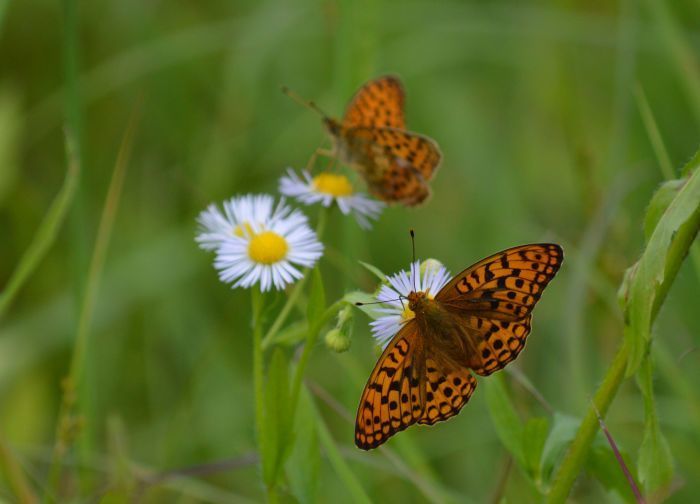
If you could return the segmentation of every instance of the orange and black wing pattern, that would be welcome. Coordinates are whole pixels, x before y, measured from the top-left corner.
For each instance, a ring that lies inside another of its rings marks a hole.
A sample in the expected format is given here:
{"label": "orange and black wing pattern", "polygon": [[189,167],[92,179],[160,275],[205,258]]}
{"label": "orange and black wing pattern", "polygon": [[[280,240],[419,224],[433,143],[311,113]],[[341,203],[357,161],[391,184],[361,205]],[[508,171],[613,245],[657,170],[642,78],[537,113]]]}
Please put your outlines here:
{"label": "orange and black wing pattern", "polygon": [[469,355],[469,365],[477,374],[487,375],[502,368],[516,357],[523,347],[531,328],[531,314],[544,289],[556,274],[563,262],[563,251],[559,245],[546,243],[520,246],[505,250],[481,261],[455,276],[436,296],[436,300],[461,319],[464,336],[471,339],[469,347],[477,349],[477,355]]}
{"label": "orange and black wing pattern", "polygon": [[415,206],[425,201],[430,194],[428,182],[433,178],[441,162],[442,154],[436,142],[425,136],[392,128],[375,128],[359,127],[346,131],[351,144],[363,150],[364,174],[371,192],[380,199],[392,203],[399,203],[409,206]]}
{"label": "orange and black wing pattern", "polygon": [[418,326],[413,322],[408,322],[399,332],[388,345],[379,359],[366,385],[361,398],[356,419],[355,442],[358,447],[365,450],[375,448],[386,441],[391,436],[420,420],[423,414],[425,399],[422,393],[425,368],[424,350],[418,332]]}
{"label": "orange and black wing pattern", "polygon": [[405,97],[403,87],[398,77],[388,75],[367,82],[358,90],[349,103],[342,121],[342,126],[347,129],[357,127],[388,127],[400,129],[405,129],[404,106]]}
{"label": "orange and black wing pattern", "polygon": [[437,422],[446,420],[456,415],[468,401],[477,384],[476,380],[466,367],[456,367],[452,369],[446,369],[439,359],[426,358],[426,401],[423,414],[418,421],[419,424],[431,425]]}

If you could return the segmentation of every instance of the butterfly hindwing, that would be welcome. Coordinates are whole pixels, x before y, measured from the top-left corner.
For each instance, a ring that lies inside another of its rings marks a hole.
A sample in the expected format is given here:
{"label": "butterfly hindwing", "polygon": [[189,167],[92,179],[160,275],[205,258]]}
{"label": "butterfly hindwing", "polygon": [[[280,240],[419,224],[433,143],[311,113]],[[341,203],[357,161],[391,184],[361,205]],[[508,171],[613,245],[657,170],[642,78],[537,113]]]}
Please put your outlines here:
{"label": "butterfly hindwing", "polygon": [[349,142],[362,152],[364,175],[370,190],[374,195],[385,201],[399,203],[409,206],[414,206],[423,202],[431,192],[427,182],[433,177],[442,160],[442,155],[436,143],[430,138],[414,133],[391,128],[377,128],[357,127],[346,131]]}
{"label": "butterfly hindwing", "polygon": [[437,360],[426,358],[426,402],[423,414],[417,423],[431,425],[437,422],[446,420],[457,414],[469,399],[477,384],[476,380],[465,366],[446,370]]}
{"label": "butterfly hindwing", "polygon": [[476,373],[482,376],[486,376],[504,367],[510,362],[516,358],[525,345],[525,341],[531,330],[531,316],[511,322],[494,319],[489,319],[471,315],[464,318],[464,323],[468,326],[467,332],[470,338],[476,340],[476,349],[475,354],[469,356],[469,367]]}
{"label": "butterfly hindwing", "polygon": [[404,108],[404,94],[403,87],[399,79],[394,76],[383,76],[365,83],[355,94],[348,105],[342,123],[344,128],[361,127],[389,127],[401,129],[405,129]]}
{"label": "butterfly hindwing", "polygon": [[361,398],[356,420],[355,443],[359,448],[367,450],[377,447],[393,435],[419,420],[424,410],[424,399],[421,394],[425,362],[422,343],[419,338],[418,329],[415,323],[408,322],[391,341],[380,357],[366,385]]}

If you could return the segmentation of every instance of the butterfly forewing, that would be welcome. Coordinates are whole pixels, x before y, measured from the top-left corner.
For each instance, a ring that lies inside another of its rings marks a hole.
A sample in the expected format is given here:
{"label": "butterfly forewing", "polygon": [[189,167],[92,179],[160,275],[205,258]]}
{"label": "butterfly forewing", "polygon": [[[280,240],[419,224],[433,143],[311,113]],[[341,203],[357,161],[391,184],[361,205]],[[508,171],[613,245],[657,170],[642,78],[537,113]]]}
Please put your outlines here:
{"label": "butterfly forewing", "polygon": [[563,259],[563,252],[560,246],[553,244],[533,244],[511,248],[493,255],[466,269],[452,279],[436,296],[436,300],[451,311],[466,312],[485,318],[494,318],[499,320],[510,321],[521,319],[529,315],[544,289],[558,271]]}
{"label": "butterfly forewing", "polygon": [[384,76],[368,82],[361,87],[352,98],[346,110],[342,123],[344,128],[363,127],[391,127],[401,129],[405,129],[404,110],[404,94],[403,87],[399,79],[394,76]]}
{"label": "butterfly forewing", "polygon": [[358,447],[367,450],[377,447],[393,435],[419,420],[423,412],[425,399],[421,392],[424,383],[425,361],[422,342],[419,338],[416,323],[408,322],[391,341],[380,357],[365,387],[357,413],[355,435],[355,442]]}

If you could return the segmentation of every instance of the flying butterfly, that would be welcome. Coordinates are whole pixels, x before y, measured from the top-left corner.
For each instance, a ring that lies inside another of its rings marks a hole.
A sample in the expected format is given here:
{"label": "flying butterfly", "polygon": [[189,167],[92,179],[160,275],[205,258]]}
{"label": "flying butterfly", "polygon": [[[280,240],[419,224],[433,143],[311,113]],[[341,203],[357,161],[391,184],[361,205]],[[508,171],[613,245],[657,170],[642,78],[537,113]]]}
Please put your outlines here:
{"label": "flying butterfly", "polygon": [[324,125],[334,145],[330,151],[318,149],[317,153],[337,159],[357,170],[366,182],[369,190],[376,197],[388,203],[398,203],[408,206],[415,206],[425,201],[430,194],[429,181],[433,178],[442,158],[441,150],[432,138],[406,130],[404,111],[405,94],[399,77],[388,75],[367,82],[358,90],[350,101],[341,122],[329,117],[312,102],[306,102],[288,89],[283,87],[284,92],[297,101],[321,114]]}
{"label": "flying butterfly", "polygon": [[364,451],[378,447],[390,437],[415,423],[431,425],[455,416],[468,401],[478,384],[472,372],[483,377],[501,369],[518,356],[531,329],[532,312],[543,291],[558,271],[563,261],[563,249],[557,244],[544,243],[517,246],[497,253],[469,267],[454,277],[435,295],[429,292],[410,292],[406,298],[414,317],[405,322],[383,351],[363,391],[356,418],[355,444]]}

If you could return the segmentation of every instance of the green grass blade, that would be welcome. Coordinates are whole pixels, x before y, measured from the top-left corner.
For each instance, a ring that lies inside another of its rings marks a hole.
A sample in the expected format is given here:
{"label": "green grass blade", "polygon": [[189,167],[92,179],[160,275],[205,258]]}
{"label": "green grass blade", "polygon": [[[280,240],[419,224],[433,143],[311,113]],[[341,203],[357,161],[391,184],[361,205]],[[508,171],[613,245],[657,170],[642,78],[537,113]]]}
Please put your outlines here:
{"label": "green grass blade", "polygon": [[[141,104],[137,104],[126,130],[118,153],[100,221],[83,297],[70,366],[69,373],[64,383],[64,392],[57,425],[57,435],[55,455],[50,472],[50,490],[55,493],[60,479],[62,461],[66,448],[71,444],[70,435],[63,430],[72,423],[71,419],[76,409],[89,420],[85,425],[89,425],[94,418],[90,411],[91,400],[90,385],[85,378],[91,322],[98,294],[100,281],[118,207],[137,123]],[[83,452],[87,451],[91,442],[91,427],[86,427],[81,437]]]}
{"label": "green grass blade", "polygon": [[35,270],[52,246],[63,224],[67,212],[75,194],[79,173],[79,163],[75,150],[73,139],[67,133],[66,146],[68,162],[68,167],[63,184],[46,214],[31,243],[23,255],[18,265],[13,272],[6,287],[0,296],[0,320],[9,307],[20,289]]}
{"label": "green grass blade", "polygon": [[635,95],[640,114],[660,169],[664,177],[668,180],[674,179],[675,177],[673,166],[668,152],[666,148],[652,110],[642,87],[638,84],[635,89]]}
{"label": "green grass blade", "polygon": [[372,502],[359,480],[352,471],[344,459],[339,450],[326,425],[316,411],[318,420],[318,430],[319,438],[331,465],[342,482],[345,486],[353,502],[362,503],[370,503]]}
{"label": "green grass blade", "polygon": [[695,56],[695,51],[687,41],[680,23],[673,17],[669,3],[652,0],[646,0],[647,8],[651,14],[651,18],[658,26],[660,38],[676,67],[681,83],[684,87],[696,120],[700,125],[700,70],[698,66],[698,61]]}
{"label": "green grass blade", "polygon": [[35,504],[38,500],[27,480],[19,462],[14,455],[12,451],[6,444],[4,440],[0,439],[0,473],[4,473],[5,479],[9,484],[14,496],[19,504]]}

